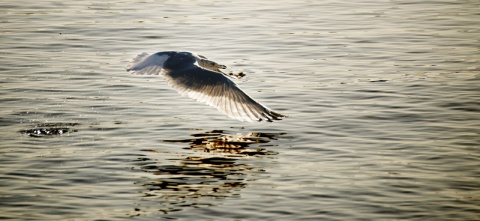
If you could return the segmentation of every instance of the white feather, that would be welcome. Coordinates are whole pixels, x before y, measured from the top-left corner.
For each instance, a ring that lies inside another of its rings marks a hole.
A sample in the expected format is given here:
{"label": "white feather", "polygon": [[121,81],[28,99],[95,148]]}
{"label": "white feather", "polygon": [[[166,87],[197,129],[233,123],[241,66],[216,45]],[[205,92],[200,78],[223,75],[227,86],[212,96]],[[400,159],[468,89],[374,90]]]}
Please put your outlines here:
{"label": "white feather", "polygon": [[134,58],[132,60],[128,65],[127,67],[127,71],[132,71],[133,74],[142,75],[157,75],[162,71],[164,62],[170,57],[167,55],[160,55],[156,54],[150,55],[149,54],[144,52],[144,53],[140,54]]}

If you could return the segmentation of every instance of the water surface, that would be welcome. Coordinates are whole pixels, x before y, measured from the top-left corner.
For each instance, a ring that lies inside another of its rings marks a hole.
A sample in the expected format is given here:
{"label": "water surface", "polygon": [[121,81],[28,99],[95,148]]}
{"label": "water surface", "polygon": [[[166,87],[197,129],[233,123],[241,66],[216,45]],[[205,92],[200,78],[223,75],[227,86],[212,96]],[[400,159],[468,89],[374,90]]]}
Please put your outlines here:
{"label": "water surface", "polygon": [[[365,1],[108,1],[13,1],[1,3],[0,74],[0,140],[0,219],[5,220],[362,220],[480,220],[480,155],[479,38],[480,4],[475,1]],[[164,50],[190,50],[228,66],[227,72],[247,74],[236,81],[249,95],[289,118],[273,123],[241,123],[222,115],[213,108],[180,96],[165,83],[161,76],[134,76],[125,72],[126,63],[138,53]]]}

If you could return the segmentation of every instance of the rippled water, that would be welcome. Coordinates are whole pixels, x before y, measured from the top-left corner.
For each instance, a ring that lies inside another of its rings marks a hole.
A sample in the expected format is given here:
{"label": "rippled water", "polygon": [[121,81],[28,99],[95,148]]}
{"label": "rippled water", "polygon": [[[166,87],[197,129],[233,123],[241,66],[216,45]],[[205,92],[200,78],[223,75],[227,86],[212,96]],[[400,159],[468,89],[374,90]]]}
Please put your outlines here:
{"label": "rippled water", "polygon": [[[0,43],[0,105],[1,144],[0,155],[0,220],[47,220],[344,220],[480,220],[480,62],[480,3],[476,1],[365,1],[358,1],[72,1],[12,1],[0,3],[1,22]],[[272,109],[290,117],[278,122],[253,124],[238,122],[218,113],[215,109],[180,96],[168,86],[160,76],[134,76],[125,72],[126,63],[138,53],[163,50],[191,50],[227,66],[230,73],[244,72],[246,76],[236,81],[242,89]]]}

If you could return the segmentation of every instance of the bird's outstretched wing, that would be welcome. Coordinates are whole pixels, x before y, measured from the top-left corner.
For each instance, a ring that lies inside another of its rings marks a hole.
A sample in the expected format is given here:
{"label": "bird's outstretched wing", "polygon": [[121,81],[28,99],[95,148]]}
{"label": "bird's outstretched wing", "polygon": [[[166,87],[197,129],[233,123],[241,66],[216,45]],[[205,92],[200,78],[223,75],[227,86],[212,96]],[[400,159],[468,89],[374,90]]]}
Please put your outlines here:
{"label": "bird's outstretched wing", "polygon": [[133,74],[144,75],[158,75],[162,70],[164,62],[168,59],[168,56],[164,55],[155,54],[149,55],[149,54],[144,52],[144,53],[138,55],[130,61],[127,67],[127,71],[131,71]]}
{"label": "bird's outstretched wing", "polygon": [[180,70],[165,72],[168,83],[180,93],[196,100],[217,108],[220,111],[235,119],[242,121],[250,121],[248,122],[265,120],[269,121],[276,120],[284,116],[274,112],[259,103],[250,97],[235,85],[236,84],[222,74],[208,70],[192,65],[191,67]]}
{"label": "bird's outstretched wing", "polygon": [[[279,120],[285,116],[277,113],[260,104],[245,93],[232,81],[222,74],[217,72],[205,69],[194,64],[190,64],[180,69],[172,70],[163,70],[162,72],[166,78],[168,83],[182,95],[187,96],[196,100],[217,108],[220,111],[235,119],[242,121],[260,121],[264,120],[268,121]],[[161,71],[158,70],[159,58],[143,57],[143,61],[138,62],[129,69],[136,74],[157,74]]]}

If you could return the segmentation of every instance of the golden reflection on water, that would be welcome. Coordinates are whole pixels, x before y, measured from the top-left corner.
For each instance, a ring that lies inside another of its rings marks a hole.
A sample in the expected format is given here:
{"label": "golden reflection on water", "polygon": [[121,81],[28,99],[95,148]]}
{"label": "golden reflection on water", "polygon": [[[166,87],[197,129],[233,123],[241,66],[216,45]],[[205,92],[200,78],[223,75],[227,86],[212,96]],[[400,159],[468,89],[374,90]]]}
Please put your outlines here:
{"label": "golden reflection on water", "polygon": [[275,140],[277,136],[283,135],[286,133],[273,133],[253,132],[242,134],[243,133],[231,134],[227,134],[222,130],[214,130],[202,133],[192,134],[193,139],[177,140],[163,140],[166,142],[174,142],[189,143],[189,148],[194,150],[198,150],[208,152],[214,151],[212,152],[234,153],[246,155],[273,155],[278,153],[259,148],[248,148],[252,144],[256,144],[267,143],[271,141],[271,140]]}
{"label": "golden reflection on water", "polygon": [[[147,200],[158,202],[158,211],[166,214],[181,210],[187,207],[213,206],[214,199],[236,196],[235,192],[246,187],[249,181],[255,180],[251,173],[263,173],[264,169],[252,164],[237,162],[245,157],[279,154],[275,152],[258,146],[268,143],[286,133],[274,133],[254,132],[242,134],[229,134],[222,130],[214,130],[201,133],[192,134],[189,139],[163,140],[169,143],[180,143],[186,149],[192,150],[194,155],[173,160],[179,164],[170,165],[159,162],[152,158],[140,157],[136,161],[140,166],[140,170],[151,175],[148,179],[140,180],[137,184],[143,186],[142,197]],[[143,208],[135,208],[135,215],[140,215],[145,212]],[[144,151],[156,153],[156,150],[145,149]],[[199,152],[208,153],[208,155],[198,155]]]}

